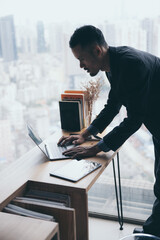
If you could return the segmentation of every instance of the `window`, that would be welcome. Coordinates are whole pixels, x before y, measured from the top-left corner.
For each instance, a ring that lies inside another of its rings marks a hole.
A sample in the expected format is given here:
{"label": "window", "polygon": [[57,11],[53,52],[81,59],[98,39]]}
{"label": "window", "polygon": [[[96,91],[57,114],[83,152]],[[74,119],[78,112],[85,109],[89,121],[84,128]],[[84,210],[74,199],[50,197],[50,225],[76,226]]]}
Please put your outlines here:
{"label": "window", "polygon": [[[81,82],[90,78],[89,76],[85,74],[71,53],[68,44],[69,39],[75,28],[87,24],[95,25],[102,30],[108,43],[113,46],[124,45],[128,45],[151,53],[160,56],[160,16],[159,14],[160,4],[158,0],[147,1],[129,0],[101,0],[96,3],[90,0],[73,1],[35,0],[12,0],[14,1],[4,0],[0,10],[0,140],[0,171],[10,163],[14,161],[34,146],[30,139],[27,137],[26,124],[28,122],[34,127],[43,139],[60,127],[58,103],[60,96],[64,89],[69,89],[80,88]],[[120,152],[121,171],[123,190],[123,199],[125,216],[144,220],[151,210],[151,206],[154,199],[152,191],[152,187],[154,179],[153,174],[153,162],[154,160],[151,136],[143,126],[125,143]],[[89,193],[89,211],[102,212],[108,214],[116,214],[115,195],[114,195],[112,170],[110,165],[106,170]],[[106,102],[109,86],[104,74],[100,73],[98,77],[100,76],[105,79],[105,85],[102,91],[101,96],[95,105],[95,113],[96,115]],[[126,112],[123,108],[112,126],[120,122]],[[133,198],[138,195],[140,198]]]}

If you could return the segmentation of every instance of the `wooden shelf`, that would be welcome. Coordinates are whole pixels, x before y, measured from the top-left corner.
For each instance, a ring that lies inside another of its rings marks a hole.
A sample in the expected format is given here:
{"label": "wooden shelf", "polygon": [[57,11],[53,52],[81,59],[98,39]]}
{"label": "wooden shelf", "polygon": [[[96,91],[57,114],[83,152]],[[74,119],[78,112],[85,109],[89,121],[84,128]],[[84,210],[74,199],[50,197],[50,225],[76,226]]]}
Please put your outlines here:
{"label": "wooden shelf", "polygon": [[[44,154],[40,150],[38,147],[35,147],[21,158],[16,161],[3,171],[0,176],[0,211],[17,196],[24,196],[25,191],[29,188],[36,189],[43,191],[55,192],[69,195],[71,200],[71,204],[70,208],[64,210],[64,209],[42,206],[41,207],[36,204],[24,204],[28,209],[37,210],[41,208],[42,212],[47,213],[47,214],[52,213],[55,217],[59,223],[60,235],[60,240],[88,240],[88,192],[97,179],[108,165],[114,156],[115,156],[116,152],[110,152],[106,154],[99,154],[93,158],[87,158],[90,160],[98,162],[103,165],[98,169],[79,181],[75,183],[53,177],[50,176],[49,173],[52,169],[57,169],[66,163],[66,162],[71,160],[48,161]],[[62,134],[61,130],[58,134],[55,134],[50,137],[50,141],[57,141]],[[96,142],[88,142],[87,145],[91,145],[96,144]],[[63,134],[69,134],[64,132],[63,132]],[[26,228],[24,226],[23,230]]]}
{"label": "wooden shelf", "polygon": [[27,240],[50,240],[52,239],[59,240],[59,235],[58,224],[56,223],[42,220],[30,218],[31,217],[24,217],[12,214],[11,214],[0,212],[0,239],[7,240],[16,240],[20,239]]}

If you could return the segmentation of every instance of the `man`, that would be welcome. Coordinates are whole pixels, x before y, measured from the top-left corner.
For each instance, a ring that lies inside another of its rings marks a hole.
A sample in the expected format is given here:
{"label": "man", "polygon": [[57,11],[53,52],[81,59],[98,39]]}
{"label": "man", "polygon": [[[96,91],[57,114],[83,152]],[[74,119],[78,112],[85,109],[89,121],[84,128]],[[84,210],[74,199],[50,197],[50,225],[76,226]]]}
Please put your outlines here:
{"label": "man", "polygon": [[153,136],[153,141],[155,152],[155,180],[154,191],[156,198],[153,208],[152,214],[143,225],[143,232],[155,235],[160,236],[160,115],[159,111],[160,95],[160,59],[148,53],[137,50],[126,46],[120,47],[114,47],[108,46],[101,31],[93,26],[83,26],[75,31],[70,40],[70,47],[74,55],[80,61],[80,67],[87,71],[91,76],[95,76],[100,70],[105,71],[111,87],[108,98],[107,103],[104,108],[97,117],[86,130],[79,135],[73,135],[69,137],[62,137],[57,144],[63,145],[67,143],[72,143],[79,146],[82,143],[91,135],[95,135],[99,132],[101,133],[110,123],[118,113],[122,105],[126,107],[127,113],[127,117],[101,140],[98,144],[90,147],[84,147],[78,146],[64,152],[65,155],[69,155],[72,158],[81,158],[91,156],[95,156],[98,152],[102,151],[106,152],[110,150],[116,151],[133,133],[135,133],[143,123]]}

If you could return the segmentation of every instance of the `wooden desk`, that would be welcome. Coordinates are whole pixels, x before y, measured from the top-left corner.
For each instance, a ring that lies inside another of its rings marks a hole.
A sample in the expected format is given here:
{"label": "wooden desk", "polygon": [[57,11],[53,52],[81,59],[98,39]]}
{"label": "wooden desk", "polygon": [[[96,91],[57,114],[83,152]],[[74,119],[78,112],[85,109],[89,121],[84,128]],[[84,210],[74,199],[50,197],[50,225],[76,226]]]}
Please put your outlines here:
{"label": "wooden desk", "polygon": [[[23,191],[24,185],[27,183],[32,185],[32,188],[50,191],[58,192],[70,195],[71,199],[71,208],[75,209],[76,221],[76,232],[74,231],[70,240],[88,240],[88,192],[97,179],[108,165],[116,153],[111,151],[106,154],[99,154],[95,157],[89,158],[93,161],[96,161],[102,164],[102,167],[101,167],[78,182],[74,183],[56,178],[49,175],[50,170],[58,168],[68,161],[72,160],[51,161],[53,162],[48,161],[44,155],[37,146],[21,158],[11,165],[1,173],[0,180],[0,211],[16,196]],[[57,141],[62,134],[62,131],[50,137],[50,141],[55,140]],[[95,144],[95,142],[88,142],[89,145]],[[60,231],[60,240],[61,238],[61,229]]]}
{"label": "wooden desk", "polygon": [[[17,240],[21,239],[26,240],[50,240],[55,236],[55,240],[59,240],[58,224],[57,223],[40,220],[27,217],[24,217],[16,215],[0,212],[0,239],[7,240]],[[56,237],[55,234],[56,234],[58,235]]]}

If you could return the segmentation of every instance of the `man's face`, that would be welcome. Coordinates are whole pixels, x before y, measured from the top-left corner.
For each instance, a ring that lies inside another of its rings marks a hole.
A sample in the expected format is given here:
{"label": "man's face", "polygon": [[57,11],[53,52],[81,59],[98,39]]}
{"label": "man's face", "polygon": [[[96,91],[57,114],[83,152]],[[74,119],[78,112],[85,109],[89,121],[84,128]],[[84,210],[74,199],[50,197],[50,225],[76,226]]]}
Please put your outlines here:
{"label": "man's face", "polygon": [[73,48],[72,47],[72,51],[75,57],[79,60],[80,64],[80,67],[87,71],[92,77],[96,75],[97,75],[98,71],[99,73],[100,67],[100,59],[98,51],[95,46],[90,46],[83,48],[79,45],[78,45]]}

